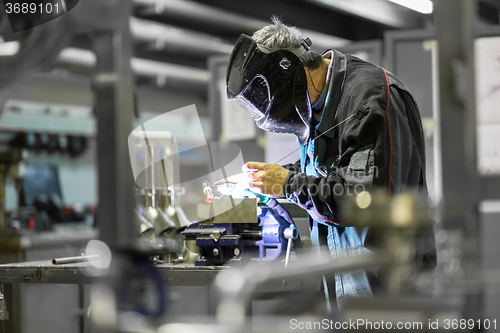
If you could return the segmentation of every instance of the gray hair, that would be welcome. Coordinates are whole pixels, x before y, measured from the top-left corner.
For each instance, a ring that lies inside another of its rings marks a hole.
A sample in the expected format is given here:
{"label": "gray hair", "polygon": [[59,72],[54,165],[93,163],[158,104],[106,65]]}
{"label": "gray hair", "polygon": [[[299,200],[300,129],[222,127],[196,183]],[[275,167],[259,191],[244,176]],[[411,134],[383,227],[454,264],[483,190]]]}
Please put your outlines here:
{"label": "gray hair", "polygon": [[[273,23],[258,30],[252,35],[252,38],[258,45],[270,50],[275,51],[281,49],[292,49],[301,47],[303,38],[302,37],[299,29],[295,27],[284,24],[278,17],[274,16],[271,19]],[[300,59],[305,66],[312,69],[318,68],[321,64],[322,58],[319,54],[309,51],[301,55]]]}

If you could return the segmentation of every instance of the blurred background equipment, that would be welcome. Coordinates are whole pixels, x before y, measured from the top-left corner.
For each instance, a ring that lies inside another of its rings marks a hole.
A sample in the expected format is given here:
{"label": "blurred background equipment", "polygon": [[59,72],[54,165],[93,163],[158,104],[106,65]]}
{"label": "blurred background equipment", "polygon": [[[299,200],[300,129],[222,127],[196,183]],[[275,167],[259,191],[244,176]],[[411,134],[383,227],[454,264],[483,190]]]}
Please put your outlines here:
{"label": "blurred background equipment", "polygon": [[[167,131],[144,131],[138,132],[134,131],[129,137],[129,150],[134,170],[140,171],[136,179],[135,212],[138,225],[138,234],[140,238],[148,240],[156,245],[156,250],[163,253],[156,259],[166,263],[171,263],[175,260],[183,261],[185,249],[184,240],[181,233],[190,223],[179,203],[180,197],[178,192],[180,188],[178,147],[176,141],[171,132]],[[190,255],[186,254],[186,261]]]}
{"label": "blurred background equipment", "polygon": [[0,75],[0,87],[4,87],[9,84],[19,75],[29,72],[35,72],[43,70],[49,66],[58,55],[63,48],[67,46],[70,36],[71,25],[67,21],[67,17],[63,16],[39,26],[34,29],[26,29],[33,24],[28,20],[20,20],[16,22],[8,19],[5,7],[2,6],[0,13],[0,36],[1,40],[0,61],[0,68],[7,69],[2,71]]}

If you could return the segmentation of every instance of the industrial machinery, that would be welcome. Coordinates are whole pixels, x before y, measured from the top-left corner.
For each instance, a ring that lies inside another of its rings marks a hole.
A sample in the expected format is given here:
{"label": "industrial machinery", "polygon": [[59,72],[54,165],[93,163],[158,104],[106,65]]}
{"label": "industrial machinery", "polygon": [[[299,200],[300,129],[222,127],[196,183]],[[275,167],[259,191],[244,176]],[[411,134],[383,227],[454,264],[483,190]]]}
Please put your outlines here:
{"label": "industrial machinery", "polygon": [[198,201],[198,220],[186,228],[182,233],[187,241],[195,240],[201,254],[195,262],[196,266],[232,264],[239,264],[253,260],[264,262],[274,261],[286,252],[286,262],[288,262],[292,244],[292,239],[298,238],[298,233],[293,221],[287,211],[274,199],[256,196],[250,197],[234,197],[230,195],[225,195],[218,197],[214,197],[210,186],[206,180],[203,185],[207,199]]}

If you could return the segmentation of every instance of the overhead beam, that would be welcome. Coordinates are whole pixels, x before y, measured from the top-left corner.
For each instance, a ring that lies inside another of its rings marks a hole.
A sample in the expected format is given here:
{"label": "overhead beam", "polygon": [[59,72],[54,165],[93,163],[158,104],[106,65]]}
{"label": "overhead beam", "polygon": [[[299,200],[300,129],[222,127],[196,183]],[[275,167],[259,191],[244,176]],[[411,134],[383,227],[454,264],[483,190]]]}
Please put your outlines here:
{"label": "overhead beam", "polygon": [[424,15],[385,0],[305,0],[308,2],[317,4],[322,6],[356,16],[394,28],[405,29],[422,27],[422,19]]}
{"label": "overhead beam", "polygon": [[129,22],[132,36],[135,41],[150,43],[152,48],[158,50],[164,50],[166,47],[179,49],[196,53],[201,53],[206,55],[213,54],[230,54],[233,47],[233,45],[214,36],[193,31],[169,25],[156,23],[152,21],[144,20],[132,17]]}
{"label": "overhead beam", "polygon": [[[208,72],[206,70],[185,66],[161,62],[137,58],[130,58],[130,64],[133,71],[137,76],[149,77],[156,79],[165,79],[206,86],[208,84],[209,76]],[[61,52],[56,61],[57,63],[65,65],[74,65],[89,68],[95,67],[96,63],[96,58],[95,54],[88,50],[72,48],[66,48]]]}
{"label": "overhead beam", "polygon": [[[277,15],[285,22],[306,30],[310,30],[354,41],[376,39],[382,39],[384,31],[401,27],[410,28],[423,28],[425,19],[420,13],[413,12],[395,4],[388,4],[384,2],[380,4],[381,9],[373,6],[372,2],[377,3],[384,0],[364,0],[357,5],[349,4],[362,0],[329,0],[334,6],[329,3],[318,0],[253,0],[249,2],[238,2],[231,0],[195,0],[205,5],[261,20],[269,24],[271,15]],[[383,13],[387,10],[398,17],[399,21],[390,20],[390,16]],[[385,21],[373,16],[379,12],[385,19]],[[372,15],[372,19],[367,16]]]}
{"label": "overhead beam", "polygon": [[[210,5],[194,1],[164,0],[134,0],[135,5],[139,8],[139,13],[143,15],[154,15],[165,18],[177,25],[181,26],[187,22],[190,26],[197,23],[199,30],[204,28],[208,31],[213,31],[218,29],[219,34],[226,34],[229,36],[236,36],[242,33],[251,34],[255,31],[270,23],[270,15],[264,20],[252,18],[232,10],[232,6],[227,10]],[[311,38],[317,48],[321,49],[344,46],[352,41],[342,37],[338,37],[333,28],[331,34],[306,29],[302,29],[302,34]],[[244,2],[235,2],[231,4],[224,2],[224,8],[227,5],[239,7],[244,7],[248,5]],[[251,5],[262,10],[263,7],[252,3]],[[267,6],[272,6],[273,2],[266,1]],[[286,6],[290,7],[291,2]]]}

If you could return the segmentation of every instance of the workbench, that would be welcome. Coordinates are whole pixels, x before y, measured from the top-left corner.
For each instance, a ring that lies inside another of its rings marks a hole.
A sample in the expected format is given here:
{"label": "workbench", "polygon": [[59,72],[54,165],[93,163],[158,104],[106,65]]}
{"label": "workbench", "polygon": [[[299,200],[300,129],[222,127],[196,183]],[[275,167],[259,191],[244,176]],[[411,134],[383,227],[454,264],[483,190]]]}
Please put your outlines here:
{"label": "workbench", "polygon": [[[28,322],[26,313],[22,313],[23,309],[19,306],[20,302],[26,303],[25,298],[17,299],[19,294],[29,294],[32,288],[48,290],[44,293],[50,295],[50,291],[55,290],[59,293],[63,292],[72,294],[76,292],[79,296],[78,304],[74,304],[74,297],[64,300],[59,300],[55,303],[48,295],[36,300],[40,309],[50,306],[54,306],[65,312],[63,316],[72,317],[76,309],[78,320],[61,324],[71,327],[70,331],[86,331],[89,323],[85,313],[89,303],[89,285],[96,282],[98,278],[89,275],[86,271],[90,264],[84,262],[59,265],[53,265],[51,260],[36,261],[4,264],[0,264],[0,292],[4,295],[6,308],[8,312],[9,320],[0,321],[0,333],[18,331],[18,324],[23,326],[22,332],[31,332],[36,328],[26,327]],[[197,296],[197,304],[193,306],[192,301],[185,297],[174,297],[175,306],[171,307],[169,311],[176,315],[185,311],[187,305],[200,314],[210,314],[206,311],[212,311],[213,303],[210,297],[210,288],[217,274],[222,270],[231,268],[219,266],[197,267],[192,264],[160,264],[155,266],[162,272],[164,281],[173,295],[181,296],[186,293]],[[23,293],[18,292],[21,287],[26,291]],[[53,317],[59,317],[56,312]]]}
{"label": "workbench", "polygon": [[[90,285],[98,279],[85,273],[89,263],[76,263],[60,265],[53,265],[51,260],[55,258],[78,256],[83,252],[89,240],[97,238],[97,233],[93,230],[69,230],[58,232],[49,232],[8,237],[0,237],[0,292],[5,298],[9,320],[0,320],[0,332],[18,332],[25,333],[54,331],[55,327],[60,332],[86,332],[88,327],[87,309],[90,302]],[[170,302],[169,313],[183,313],[188,308],[201,315],[206,315],[211,308],[210,287],[217,274],[224,267],[196,267],[192,264],[162,264],[156,266],[161,270],[166,284],[173,298]],[[194,305],[189,297],[197,297],[198,302]]]}
{"label": "workbench", "polygon": [[[85,272],[85,267],[90,267],[90,263],[78,263],[58,265],[53,265],[51,260],[38,261],[4,264],[0,264],[0,284],[30,283],[71,284],[89,284],[95,281],[96,278],[91,276]],[[225,266],[194,266],[194,264],[160,264],[154,266],[163,272],[165,283],[169,285],[186,286],[210,286],[213,282],[216,276],[221,270],[230,268]]]}

